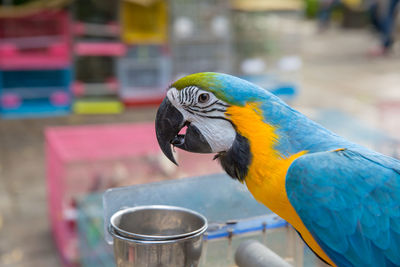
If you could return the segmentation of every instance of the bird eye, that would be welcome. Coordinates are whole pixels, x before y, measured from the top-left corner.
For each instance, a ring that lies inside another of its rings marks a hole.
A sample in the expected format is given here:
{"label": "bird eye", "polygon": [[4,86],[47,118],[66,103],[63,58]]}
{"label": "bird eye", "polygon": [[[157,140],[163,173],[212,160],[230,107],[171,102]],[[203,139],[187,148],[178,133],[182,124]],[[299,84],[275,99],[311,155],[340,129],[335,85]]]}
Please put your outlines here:
{"label": "bird eye", "polygon": [[203,93],[199,95],[198,100],[199,103],[206,103],[210,98],[209,94],[205,93]]}

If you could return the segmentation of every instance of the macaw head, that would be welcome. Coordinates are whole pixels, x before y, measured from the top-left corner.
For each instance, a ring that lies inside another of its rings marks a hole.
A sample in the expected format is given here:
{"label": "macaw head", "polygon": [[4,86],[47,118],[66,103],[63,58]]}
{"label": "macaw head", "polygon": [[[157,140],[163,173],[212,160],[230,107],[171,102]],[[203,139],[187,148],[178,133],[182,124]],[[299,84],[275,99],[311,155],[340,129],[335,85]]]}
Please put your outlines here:
{"label": "macaw head", "polygon": [[[191,152],[202,153],[216,153],[222,165],[229,175],[236,179],[243,180],[250,162],[249,143],[237,130],[237,125],[230,119],[229,108],[236,106],[243,106],[250,102],[262,102],[273,95],[255,85],[236,77],[225,74],[207,72],[189,75],[173,83],[168,89],[166,96],[158,110],[156,118],[156,133],[158,142],[163,152],[170,160],[176,164],[172,151],[172,146]],[[241,157],[232,157],[232,151]],[[186,134],[180,132],[186,126]]]}

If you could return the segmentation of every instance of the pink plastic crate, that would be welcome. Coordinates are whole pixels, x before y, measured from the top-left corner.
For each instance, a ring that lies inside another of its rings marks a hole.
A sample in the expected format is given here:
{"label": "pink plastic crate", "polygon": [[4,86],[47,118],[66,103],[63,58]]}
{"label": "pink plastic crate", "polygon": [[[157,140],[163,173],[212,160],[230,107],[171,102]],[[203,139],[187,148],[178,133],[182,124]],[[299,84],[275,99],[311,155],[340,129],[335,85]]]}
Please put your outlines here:
{"label": "pink plastic crate", "polygon": [[79,198],[93,192],[101,192],[111,187],[121,186],[159,181],[169,179],[214,173],[222,171],[219,165],[212,159],[213,155],[201,155],[179,151],[177,157],[180,167],[176,169],[162,154],[157,144],[153,122],[140,124],[126,124],[91,126],[66,127],[50,128],[46,129],[46,158],[49,211],[53,234],[59,250],[66,265],[70,266],[78,262],[77,232],[75,218],[75,206]]}
{"label": "pink plastic crate", "polygon": [[84,56],[121,56],[125,55],[126,51],[126,47],[124,44],[117,42],[80,42],[76,44],[75,45],[75,52],[77,55]]}
{"label": "pink plastic crate", "polygon": [[0,68],[5,69],[24,69],[28,68],[33,69],[63,68],[71,64],[70,59],[70,51],[71,37],[68,24],[68,14],[62,11],[44,12],[25,17],[13,18],[4,18],[0,19]]}

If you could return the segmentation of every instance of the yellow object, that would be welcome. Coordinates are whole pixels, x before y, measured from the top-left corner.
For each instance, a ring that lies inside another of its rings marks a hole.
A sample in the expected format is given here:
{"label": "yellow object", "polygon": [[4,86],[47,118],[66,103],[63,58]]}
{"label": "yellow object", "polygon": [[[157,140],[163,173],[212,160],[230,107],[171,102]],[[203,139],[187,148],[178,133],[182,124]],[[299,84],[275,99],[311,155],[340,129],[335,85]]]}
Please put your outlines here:
{"label": "yellow object", "polygon": [[231,0],[231,5],[233,9],[244,11],[288,11],[303,10],[304,6],[304,1],[300,0]]}
{"label": "yellow object", "polygon": [[[167,9],[167,3],[163,0],[153,1],[135,0],[136,1],[131,0],[129,1],[123,1],[121,5],[121,16],[122,38],[124,42],[131,44],[163,44],[167,42],[167,28],[168,24]],[[139,2],[143,4],[138,4]]]}
{"label": "yellow object", "polygon": [[145,6],[149,6],[155,3],[156,2],[160,1],[158,0],[125,0],[123,1],[134,3]]}
{"label": "yellow object", "polygon": [[94,101],[86,100],[78,100],[73,104],[73,109],[74,113],[81,114],[117,114],[122,112],[124,108],[123,104],[121,102],[114,100],[92,100]]}
{"label": "yellow object", "polygon": [[357,9],[361,8],[362,0],[342,0],[345,5],[352,9]]}
{"label": "yellow object", "polygon": [[343,148],[341,148],[333,150],[333,152],[345,151],[347,149]]}
{"label": "yellow object", "polygon": [[286,174],[289,167],[295,159],[304,155],[307,151],[302,151],[287,158],[283,157],[273,146],[279,141],[279,137],[276,133],[274,127],[264,122],[261,111],[257,104],[247,104],[243,107],[239,106],[232,106],[228,108],[226,113],[230,118],[239,133],[249,140],[252,159],[245,181],[248,188],[254,197],[293,226],[301,235],[304,240],[314,252],[327,262],[333,266],[335,265],[317,243],[305,226],[288,199],[286,191]]}

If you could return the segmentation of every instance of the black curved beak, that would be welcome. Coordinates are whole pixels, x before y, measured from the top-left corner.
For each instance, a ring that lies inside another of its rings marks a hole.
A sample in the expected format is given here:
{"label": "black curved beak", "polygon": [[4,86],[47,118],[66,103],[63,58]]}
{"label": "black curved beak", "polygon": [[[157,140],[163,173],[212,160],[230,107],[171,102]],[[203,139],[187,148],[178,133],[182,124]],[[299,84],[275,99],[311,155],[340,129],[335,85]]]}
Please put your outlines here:
{"label": "black curved beak", "polygon": [[[178,109],[176,109],[168,99],[168,97],[166,97],[161,104],[157,112],[155,126],[157,140],[161,149],[168,159],[170,159],[173,163],[177,165],[177,163],[173,155],[171,145],[175,146],[182,149],[190,152],[203,153],[211,153],[212,149],[197,127],[196,127],[189,122],[185,121],[183,116]],[[187,125],[186,134],[179,134],[180,130]]]}

